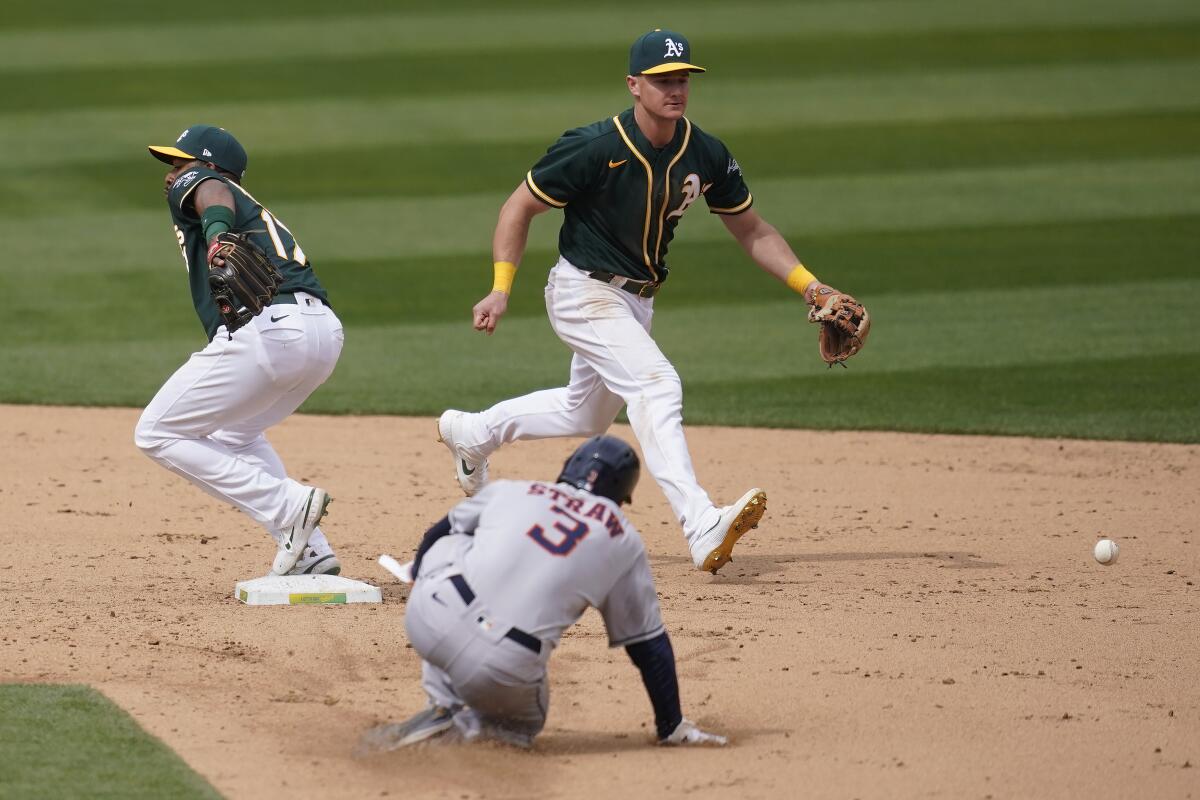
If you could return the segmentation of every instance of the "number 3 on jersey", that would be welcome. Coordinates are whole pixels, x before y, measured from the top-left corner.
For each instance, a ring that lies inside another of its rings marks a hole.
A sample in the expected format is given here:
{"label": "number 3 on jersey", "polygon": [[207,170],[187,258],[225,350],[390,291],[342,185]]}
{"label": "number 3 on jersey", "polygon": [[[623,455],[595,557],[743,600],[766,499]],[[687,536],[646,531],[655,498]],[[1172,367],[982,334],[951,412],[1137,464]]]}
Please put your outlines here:
{"label": "number 3 on jersey", "polygon": [[[556,520],[552,525],[552,534],[548,537],[545,529],[540,525],[535,525],[528,530],[526,535],[551,554],[559,556],[566,556],[587,536],[590,530],[589,526],[558,505],[553,505],[550,510],[566,519],[566,523],[561,520]],[[554,530],[563,535],[556,542],[552,540]]]}

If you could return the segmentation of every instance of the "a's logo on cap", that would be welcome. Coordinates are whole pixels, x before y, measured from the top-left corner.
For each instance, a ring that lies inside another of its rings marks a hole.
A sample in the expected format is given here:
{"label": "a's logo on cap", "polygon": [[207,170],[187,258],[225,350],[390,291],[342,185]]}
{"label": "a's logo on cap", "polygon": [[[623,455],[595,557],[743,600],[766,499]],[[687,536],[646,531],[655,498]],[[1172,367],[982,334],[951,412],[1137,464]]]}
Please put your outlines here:
{"label": "a's logo on cap", "polygon": [[205,147],[202,151],[202,155],[206,157],[212,157],[212,153],[206,148]]}
{"label": "a's logo on cap", "polygon": [[190,129],[185,129],[180,135],[177,139],[177,143],[181,141],[187,136],[190,131]]}
{"label": "a's logo on cap", "polygon": [[683,45],[670,38],[665,38],[666,50],[663,57],[683,57]]}

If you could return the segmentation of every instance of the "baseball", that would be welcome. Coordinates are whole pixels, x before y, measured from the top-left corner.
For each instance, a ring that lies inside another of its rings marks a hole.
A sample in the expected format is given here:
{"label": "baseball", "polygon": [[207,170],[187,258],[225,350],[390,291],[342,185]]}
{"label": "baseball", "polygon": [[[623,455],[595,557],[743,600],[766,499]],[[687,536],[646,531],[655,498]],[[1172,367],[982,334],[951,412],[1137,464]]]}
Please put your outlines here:
{"label": "baseball", "polygon": [[1106,565],[1110,565],[1116,562],[1119,554],[1119,548],[1116,542],[1110,539],[1105,538],[1100,540],[1095,544],[1094,551],[1094,558],[1100,563]]}

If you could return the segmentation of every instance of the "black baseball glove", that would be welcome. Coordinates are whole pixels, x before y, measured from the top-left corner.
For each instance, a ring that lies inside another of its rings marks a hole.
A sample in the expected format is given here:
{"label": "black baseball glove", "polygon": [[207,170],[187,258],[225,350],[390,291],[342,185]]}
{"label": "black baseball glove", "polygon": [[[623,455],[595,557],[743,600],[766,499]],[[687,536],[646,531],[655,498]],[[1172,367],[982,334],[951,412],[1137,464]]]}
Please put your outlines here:
{"label": "black baseball glove", "polygon": [[226,232],[218,235],[210,245],[208,252],[209,284],[211,295],[230,335],[245,325],[269,303],[282,281],[282,276],[263,251],[245,235]]}

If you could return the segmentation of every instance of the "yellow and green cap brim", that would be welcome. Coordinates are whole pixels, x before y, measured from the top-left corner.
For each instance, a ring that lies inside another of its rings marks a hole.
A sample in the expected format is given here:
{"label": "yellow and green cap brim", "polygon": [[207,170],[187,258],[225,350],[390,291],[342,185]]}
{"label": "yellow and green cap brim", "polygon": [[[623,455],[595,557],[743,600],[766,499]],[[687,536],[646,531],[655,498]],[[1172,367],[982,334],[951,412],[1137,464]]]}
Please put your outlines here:
{"label": "yellow and green cap brim", "polygon": [[193,155],[185,152],[173,146],[148,146],[148,150],[155,158],[168,164],[172,164],[175,158],[196,159]]}
{"label": "yellow and green cap brim", "polygon": [[687,70],[691,72],[706,72],[705,68],[687,63],[679,62],[668,62],[644,70],[638,74],[648,75],[665,73],[683,70]]}

